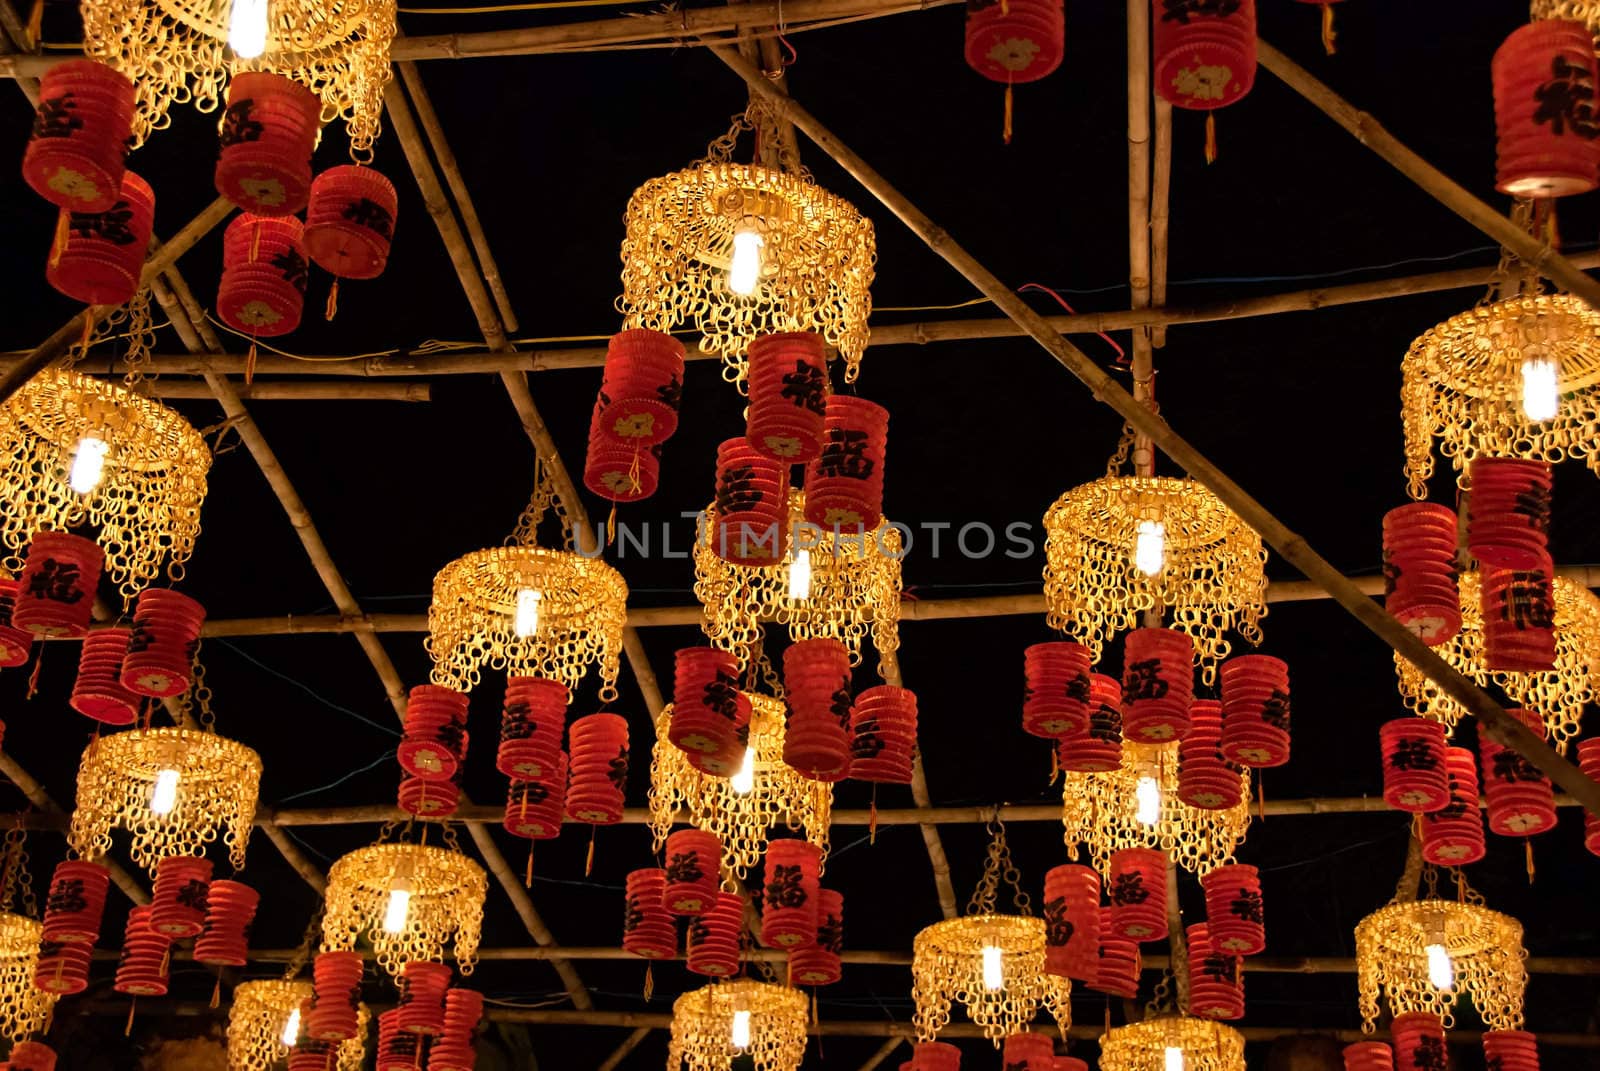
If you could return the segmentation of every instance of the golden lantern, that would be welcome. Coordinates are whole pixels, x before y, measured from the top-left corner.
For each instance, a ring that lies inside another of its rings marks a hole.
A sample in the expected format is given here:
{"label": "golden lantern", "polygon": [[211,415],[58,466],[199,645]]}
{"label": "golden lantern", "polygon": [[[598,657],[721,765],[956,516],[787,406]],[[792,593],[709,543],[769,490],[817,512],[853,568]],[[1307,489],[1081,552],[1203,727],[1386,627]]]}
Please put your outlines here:
{"label": "golden lantern", "polygon": [[[1578,734],[1580,719],[1586,707],[1600,698],[1600,599],[1580,583],[1556,575],[1552,583],[1556,656],[1552,670],[1527,672],[1491,671],[1486,668],[1480,599],[1481,573],[1472,570],[1461,575],[1458,588],[1463,625],[1453,639],[1433,649],[1457,670],[1481,686],[1498,685],[1514,705],[1540,714],[1553,744],[1563,754]],[[1450,731],[1468,711],[1400,655],[1395,655],[1400,693],[1407,706],[1417,714],[1444,723]]]}
{"label": "golden lantern", "polygon": [[[871,532],[833,535],[804,520],[804,492],[792,490],[789,497],[788,544],[784,561],[768,566],[739,565],[724,561],[715,554],[716,511],[709,505],[694,543],[695,594],[704,609],[703,630],[713,646],[733,652],[745,665],[760,645],[762,623],[771,621],[787,628],[790,639],[833,638],[847,646],[854,666],[862,661],[861,645],[869,634],[883,667],[892,666],[898,646],[903,546],[900,531],[888,520]],[[807,556],[810,582],[803,598],[791,582],[795,557],[803,549]]]}
{"label": "golden lantern", "polygon": [[443,961],[446,942],[453,942],[453,954],[461,974],[469,975],[475,965],[487,888],[486,872],[475,862],[455,850],[453,831],[445,827],[446,848],[408,843],[379,843],[356,850],[338,859],[329,870],[322,927],[323,950],[349,950],[362,940],[371,941],[378,962],[393,976],[397,976],[405,962],[416,960]]}
{"label": "golden lantern", "polygon": [[202,854],[220,835],[234,870],[243,870],[249,835],[256,809],[262,764],[256,751],[204,729],[158,728],[129,730],[95,738],[83,753],[77,780],[77,794],[69,832],[69,844],[83,858],[97,858],[111,851],[113,830],[131,831],[130,856],[140,865],[152,870],[160,858]]}
{"label": "golden lantern", "polygon": [[1402,361],[1402,407],[1408,487],[1412,498],[1424,499],[1434,466],[1433,441],[1456,468],[1458,483],[1465,484],[1470,461],[1477,456],[1517,457],[1556,462],[1570,456],[1585,458],[1590,469],[1600,474],[1600,389],[1600,313],[1581,300],[1566,294],[1543,294],[1528,290],[1518,296],[1487,302],[1436,325],[1414,341]]}
{"label": "golden lantern", "polygon": [[43,1030],[59,996],[35,987],[34,979],[43,926],[38,920],[8,911],[0,911],[0,1035],[14,1043],[38,1034]]}
{"label": "golden lantern", "polygon": [[1260,536],[1207,489],[1189,479],[1115,474],[1071,489],[1055,501],[1044,518],[1046,537],[1045,597],[1049,624],[1089,647],[1096,662],[1113,634],[1138,626],[1142,612],[1164,610],[1169,626],[1193,637],[1204,681],[1213,682],[1217,665],[1232,649],[1225,634],[1234,630],[1252,644],[1261,642],[1260,621],[1266,613],[1265,551]]}
{"label": "golden lantern", "polygon": [[[290,1043],[297,1036],[302,1003],[312,998],[313,986],[311,980],[284,980],[244,981],[234,988],[227,1026],[227,1050],[229,1071],[267,1071],[280,1066],[290,1053]],[[340,1043],[334,1064],[326,1071],[360,1071],[366,1054],[366,1038],[370,1016],[367,1006],[361,1003],[358,1007],[358,1028],[356,1037]]]}
{"label": "golden lantern", "polygon": [[172,580],[179,580],[197,538],[211,455],[202,437],[178,413],[137,392],[60,367],[39,373],[0,408],[0,497],[9,505],[0,521],[0,537],[14,556],[5,564],[13,575],[20,571],[20,554],[38,530],[91,525],[98,527],[106,568],[128,602],[157,576],[165,559]]}
{"label": "golden lantern", "polygon": [[[1240,1032],[1220,1022],[1191,1016],[1161,1015],[1108,1030],[1100,1039],[1101,1053],[1099,1063],[1100,1071],[1167,1071],[1175,1065],[1186,1071],[1245,1071],[1244,1038]],[[1168,1053],[1175,1048],[1181,1055],[1181,1061],[1174,1060]]]}
{"label": "golden lantern", "polygon": [[170,122],[169,106],[191,99],[202,113],[216,109],[230,75],[244,71],[270,71],[305,85],[322,99],[322,122],[344,119],[355,156],[368,159],[380,125],[383,93],[391,77],[389,51],[396,29],[395,0],[344,0],[334,5],[311,0],[87,0],[81,5],[85,53],[125,74],[138,87],[134,132],[137,145]]}
{"label": "golden lantern", "polygon": [[[920,931],[913,942],[913,1024],[917,1041],[932,1041],[949,1022],[953,1002],[960,1001],[969,1017],[998,1049],[1002,1038],[1025,1029],[1043,1005],[1064,1032],[1071,1023],[1069,979],[1045,972],[1047,930],[1043,919],[1031,916],[1029,899],[1020,886],[1018,873],[1011,861],[1003,827],[996,819],[989,824],[991,839],[983,876],[973,894],[965,916],[938,922]],[[1018,914],[1002,914],[995,909],[1001,879],[1011,885]]]}
{"label": "golden lantern", "polygon": [[707,156],[686,169],[647,181],[631,195],[625,213],[626,234],[621,249],[623,293],[617,303],[626,327],[668,332],[692,320],[701,335],[700,349],[724,358],[724,377],[743,388],[747,370],[745,349],[753,337],[776,332],[818,332],[845,359],[845,381],[854,382],[867,340],[876,244],[872,224],[847,202],[818,186],[794,160],[772,167],[731,161],[739,133],[756,129],[766,145],[780,145],[769,111],[753,103],[750,111],[735,118],[732,129],[708,148]]}
{"label": "golden lantern", "polygon": [[807,1043],[807,998],[795,988],[741,978],[733,981],[719,982],[686,993],[674,1000],[667,1065],[669,1071],[729,1071],[736,1058],[751,1060],[756,1071],[799,1071]]}
{"label": "golden lantern", "polygon": [[738,778],[717,777],[698,771],[668,738],[672,706],[666,706],[656,720],[656,739],[652,754],[649,796],[650,822],[656,852],[662,851],[675,820],[686,819],[693,827],[713,833],[721,842],[723,872],[741,880],[764,857],[770,830],[781,823],[791,830],[801,832],[827,856],[833,785],[805,778],[782,760],[786,709],[783,699],[749,692],[752,708],[747,747],[751,756],[748,787]]}
{"label": "golden lantern", "polygon": [[[1100,773],[1062,771],[1064,840],[1073,859],[1084,849],[1097,870],[1109,877],[1109,858],[1114,852],[1134,846],[1161,849],[1183,867],[1199,875],[1232,862],[1235,849],[1244,840],[1250,821],[1250,782],[1248,773],[1240,772],[1240,802],[1233,807],[1216,810],[1197,809],[1179,799],[1179,744],[1145,744],[1123,741],[1121,766],[1117,770]],[[1140,782],[1149,779],[1158,786],[1156,814],[1147,813],[1141,801]]]}
{"label": "golden lantern", "polygon": [[1586,23],[1594,33],[1600,34],[1600,0],[1531,0],[1531,16],[1533,20],[1552,19],[1571,19]]}

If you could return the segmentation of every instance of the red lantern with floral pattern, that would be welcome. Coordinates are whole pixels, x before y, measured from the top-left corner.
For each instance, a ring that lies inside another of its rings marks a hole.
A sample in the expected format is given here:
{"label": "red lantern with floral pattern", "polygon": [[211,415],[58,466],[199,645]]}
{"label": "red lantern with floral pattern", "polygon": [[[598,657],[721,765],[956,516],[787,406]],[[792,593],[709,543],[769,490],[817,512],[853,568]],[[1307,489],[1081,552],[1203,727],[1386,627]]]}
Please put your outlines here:
{"label": "red lantern with floral pattern", "polygon": [[425,781],[448,781],[456,775],[465,756],[468,744],[467,722],[470,698],[465,694],[440,685],[425,684],[414,686],[410,691],[406,708],[403,738],[397,749],[397,761],[408,774]]}
{"label": "red lantern with floral pattern", "polygon": [[1091,652],[1081,644],[1058,641],[1032,645],[1024,651],[1025,684],[1023,708],[1023,729],[1034,736],[1059,739],[1081,735],[1089,729]]}
{"label": "red lantern with floral pattern", "polygon": [[[308,1037],[322,1041],[341,1041],[355,1037],[358,1029],[358,1015],[364,963],[360,952],[344,950],[320,951],[313,960],[313,987],[312,1008],[303,1025]],[[409,989],[409,985],[402,981],[402,989]]]}
{"label": "red lantern with floral pattern", "polygon": [[1167,936],[1167,868],[1170,861],[1164,851],[1150,848],[1123,848],[1110,856],[1110,878],[1106,893],[1111,906],[1112,932],[1118,936],[1138,942],[1157,941]]}
{"label": "red lantern with floral pattern", "polygon": [[818,890],[818,923],[814,940],[793,949],[789,954],[790,984],[814,986],[834,984],[841,976],[841,958],[843,939],[843,896],[838,891],[824,888]]}
{"label": "red lantern with floral pattern", "polygon": [[153,225],[155,196],[150,186],[134,172],[125,171],[115,202],[102,213],[62,209],[46,267],[46,279],[55,290],[72,299],[90,305],[122,305],[132,299],[138,290]]}
{"label": "red lantern with floral pattern", "polygon": [[566,795],[566,814],[570,819],[595,825],[621,822],[627,781],[629,745],[627,721],[617,714],[597,713],[578,719],[569,728],[569,778]]}
{"label": "red lantern with floral pattern", "polygon": [[205,618],[205,609],[198,601],[172,589],[148,588],[139,594],[134,613],[133,631],[120,671],[121,685],[138,695],[156,698],[171,698],[189,690],[195,654]]}
{"label": "red lantern with floral pattern", "polygon": [[720,883],[721,846],[716,836],[706,831],[690,828],[675,831],[668,836],[665,847],[665,886],[663,892],[663,905],[672,915],[695,916],[703,914],[714,906]]}
{"label": "red lantern with floral pattern", "polygon": [[167,993],[170,938],[152,928],[150,921],[154,905],[137,905],[130,912],[124,934],[124,942],[113,985],[114,991],[135,996],[161,996]]}
{"label": "red lantern with floral pattern", "polygon": [[196,961],[210,965],[241,967],[247,963],[249,933],[259,902],[257,891],[237,881],[220,879],[210,882],[207,890],[205,918],[202,932],[195,942],[194,953]]}
{"label": "red lantern with floral pattern", "polygon": [[[1484,792],[1487,802],[1487,824],[1491,832],[1508,836],[1533,836],[1553,829],[1557,821],[1552,785],[1549,779],[1521,754],[1500,744],[1480,730],[1478,741]],[[1519,709],[1506,711],[1542,739],[1547,735],[1543,719],[1535,712]]]}
{"label": "red lantern with floral pattern", "polygon": [[856,696],[852,707],[850,735],[850,777],[857,780],[879,783],[907,784],[911,783],[917,736],[917,698],[909,689],[886,685],[865,689]]}
{"label": "red lantern with floral pattern", "polygon": [[725,977],[735,974],[739,967],[740,938],[743,931],[743,900],[735,894],[718,892],[705,911],[690,920],[686,942],[686,967],[690,972],[713,977]]}
{"label": "red lantern with floral pattern", "polygon": [[546,678],[513,676],[508,678],[502,709],[501,734],[496,760],[497,769],[506,776],[516,779],[549,778],[561,754],[562,735],[570,693],[562,682]]}
{"label": "red lantern with floral pattern", "polygon": [[882,518],[888,411],[880,405],[852,395],[832,395],[826,400],[825,435],[819,456],[807,465],[805,476],[805,519],[827,531],[870,532],[877,528]]}
{"label": "red lantern with floral pattern", "polygon": [[1191,729],[1179,744],[1179,767],[1178,798],[1186,804],[1201,810],[1225,810],[1238,805],[1242,795],[1241,768],[1223,758],[1221,747],[1223,719],[1221,702],[1213,700],[1195,700],[1190,707]]}
{"label": "red lantern with floral pattern", "polygon": [[737,771],[744,757],[746,731],[752,714],[750,698],[739,688],[737,659],[732,653],[710,647],[690,647],[676,651],[673,712],[668,731],[668,740],[687,755],[696,768],[716,776],[728,776]]}
{"label": "red lantern with floral pattern", "polygon": [[312,181],[311,159],[320,128],[321,100],[309,89],[279,74],[260,71],[236,73],[230,81],[219,137],[220,151],[215,174],[216,191],[246,212],[262,216],[289,217],[306,206]]}
{"label": "red lantern with floral pattern", "polygon": [[1155,92],[1172,105],[1187,109],[1210,110],[1230,105],[1246,95],[1253,85],[1256,68],[1256,13],[1254,0],[1153,0],[1153,68]]}
{"label": "red lantern with floral pattern", "polygon": [[1245,1008],[1242,971],[1240,957],[1220,951],[1211,940],[1207,924],[1199,923],[1187,926],[1187,948],[1190,977],[1188,1012],[1192,1015],[1215,1020],[1230,1020],[1242,1018]]}
{"label": "red lantern with floral pattern", "polygon": [[389,256],[399,201],[393,183],[371,167],[340,165],[320,173],[311,185],[303,239],[310,259],[337,278],[370,279],[382,274]]}
{"label": "red lantern with floral pattern", "polygon": [[1241,864],[1228,864],[1214,868],[1201,878],[1201,884],[1205,894],[1209,944],[1223,956],[1248,956],[1261,952],[1265,945],[1263,898],[1257,867]]}
{"label": "red lantern with floral pattern", "polygon": [[765,855],[760,940],[764,946],[786,949],[800,947],[815,941],[819,923],[819,903],[818,898],[822,852],[816,845],[800,838],[784,838],[770,841]]}
{"label": "red lantern with floral pattern", "polygon": [[208,888],[211,879],[212,865],[208,859],[196,856],[168,856],[157,861],[148,924],[151,930],[168,940],[195,936],[203,932]]}
{"label": "red lantern with floral pattern", "polygon": [[249,337],[274,337],[288,334],[300,326],[307,283],[307,259],[301,222],[293,216],[274,217],[244,213],[232,220],[224,232],[224,270],[217,297],[217,315],[230,328]]}
{"label": "red lantern with floral pattern", "polygon": [[445,998],[452,975],[451,969],[443,963],[413,960],[403,964],[398,980],[399,998],[397,1006],[399,1013],[397,1025],[402,1032],[432,1037],[442,1033],[444,1026]]}
{"label": "red lantern with floral pattern", "polygon": [[1384,798],[1393,808],[1414,813],[1425,813],[1445,807],[1450,802],[1450,789],[1446,753],[1446,733],[1442,723],[1417,717],[1405,717],[1385,723],[1379,730],[1383,758]]}
{"label": "red lantern with floral pattern", "polygon": [[1141,628],[1130,631],[1126,637],[1122,691],[1124,708],[1122,730],[1124,739],[1145,743],[1167,743],[1182,738],[1189,730],[1189,708],[1193,700],[1194,656],[1193,639],[1186,633],[1168,628]]}
{"label": "red lantern with floral pattern", "polygon": [[1053,868],[1045,874],[1043,907],[1046,926],[1046,972],[1086,982],[1092,982],[1097,975],[1100,943],[1100,876],[1094,868],[1078,864],[1064,864]]}
{"label": "red lantern with floral pattern", "polygon": [[1390,1027],[1394,1053],[1396,1071],[1436,1071],[1449,1065],[1444,1027],[1437,1016],[1427,1012],[1407,1012],[1394,1017]]}
{"label": "red lantern with floral pattern", "polygon": [[850,731],[852,704],[849,652],[842,643],[830,637],[796,641],[783,652],[784,682],[788,705],[783,752],[784,763],[811,780],[831,782],[842,780],[849,774],[851,755]]}
{"label": "red lantern with floral pattern", "polygon": [[1385,609],[1427,644],[1434,647],[1454,637],[1461,627],[1461,616],[1457,583],[1458,522],[1456,512],[1442,505],[1428,502],[1415,502],[1390,510],[1383,519]]}
{"label": "red lantern with floral pattern", "polygon": [[718,447],[714,505],[716,524],[706,536],[713,541],[712,552],[728,563],[751,566],[767,566],[783,561],[787,548],[789,466],[761,454],[743,437],[726,440]]}
{"label": "red lantern with floral pattern", "polygon": [[828,388],[825,345],[821,335],[811,332],[786,332],[759,336],[752,340],[747,349],[749,397],[746,440],[755,451],[784,465],[809,463],[821,454]]}
{"label": "red lantern with floral pattern", "polygon": [[677,938],[674,919],[663,903],[666,883],[666,872],[658,868],[633,870],[627,875],[625,889],[626,902],[622,946],[625,951],[643,958],[668,958],[676,954]]}
{"label": "red lantern with floral pattern", "polygon": [[1097,973],[1088,983],[1089,988],[1114,996],[1133,998],[1138,994],[1141,959],[1138,941],[1119,936],[1114,927],[1114,906],[1102,907],[1100,930],[1100,950]]}
{"label": "red lantern with floral pattern", "polygon": [[82,58],[56,64],[40,78],[38,100],[31,137],[23,159],[23,178],[37,194],[61,208],[81,212],[103,212],[113,207],[121,189],[135,106],[135,86],[125,75],[100,62]]}
{"label": "red lantern with floral pattern", "polygon": [[1120,768],[1122,756],[1122,728],[1123,722],[1121,685],[1115,678],[1102,674],[1090,674],[1089,725],[1085,733],[1060,739],[1057,745],[1057,763],[1062,770],[1077,772],[1106,772]]}
{"label": "red lantern with floral pattern", "polygon": [[1421,838],[1422,854],[1425,861],[1435,865],[1460,866],[1483,859],[1486,850],[1483,814],[1480,805],[1477,759],[1469,748],[1447,747],[1446,763],[1450,797],[1446,807],[1422,815]]}

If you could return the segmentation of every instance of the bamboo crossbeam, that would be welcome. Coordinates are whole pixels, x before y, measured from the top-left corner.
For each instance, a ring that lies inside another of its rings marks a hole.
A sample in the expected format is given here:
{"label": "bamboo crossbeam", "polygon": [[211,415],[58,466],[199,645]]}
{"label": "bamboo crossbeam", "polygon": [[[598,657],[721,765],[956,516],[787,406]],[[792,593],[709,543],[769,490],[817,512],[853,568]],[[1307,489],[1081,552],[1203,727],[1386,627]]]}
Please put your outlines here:
{"label": "bamboo crossbeam", "polygon": [[[421,403],[431,401],[431,385],[425,381],[378,381],[374,382],[306,381],[275,382],[258,380],[250,385],[238,384],[236,390],[242,401],[346,401]],[[210,399],[214,396],[205,384],[170,378],[149,380],[151,395],[164,399]]]}
{"label": "bamboo crossbeam", "polygon": [[636,1029],[615,1048],[598,1067],[597,1071],[614,1071],[628,1055],[644,1041],[651,1031],[649,1027],[641,1027]]}
{"label": "bamboo crossbeam", "polygon": [[[1353,617],[1479,718],[1479,730],[1521,755],[1584,804],[1590,812],[1600,816],[1600,786],[1563,758],[1487,694],[1341,575],[1338,570],[1157,415],[1148,410],[1080,350],[1052,329],[1020,298],[791,97],[778,96],[766,83],[763,74],[743,61],[734,50],[719,46],[711,51],[748,85],[757,89],[815,143],[906,224],[934,252],[947,261],[1106,404],[1215,495],[1283,557],[1340,603]],[[1544,268],[1565,285],[1557,264],[1546,256]],[[1573,270],[1586,285],[1582,288],[1600,295],[1600,285]]]}

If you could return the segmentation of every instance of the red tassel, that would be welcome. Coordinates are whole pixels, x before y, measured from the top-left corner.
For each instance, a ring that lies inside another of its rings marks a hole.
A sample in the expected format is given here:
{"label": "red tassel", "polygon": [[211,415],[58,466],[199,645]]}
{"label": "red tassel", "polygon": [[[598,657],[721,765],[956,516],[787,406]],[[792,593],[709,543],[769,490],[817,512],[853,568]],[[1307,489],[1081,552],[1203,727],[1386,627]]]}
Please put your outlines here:
{"label": "red tassel", "polygon": [[253,382],[257,358],[257,344],[253,337],[247,354],[244,371],[244,380],[245,384],[248,388]]}
{"label": "red tassel", "polygon": [[1209,165],[1215,162],[1218,154],[1216,133],[1215,112],[1207,112],[1205,135],[1205,161]]}
{"label": "red tassel", "polygon": [[1322,3],[1322,41],[1327,55],[1334,55],[1336,51],[1335,13],[1331,2]]}
{"label": "red tassel", "polygon": [[34,658],[34,664],[29,677],[26,696],[26,700],[32,700],[37,693],[40,670],[42,663],[43,648],[41,644]]}

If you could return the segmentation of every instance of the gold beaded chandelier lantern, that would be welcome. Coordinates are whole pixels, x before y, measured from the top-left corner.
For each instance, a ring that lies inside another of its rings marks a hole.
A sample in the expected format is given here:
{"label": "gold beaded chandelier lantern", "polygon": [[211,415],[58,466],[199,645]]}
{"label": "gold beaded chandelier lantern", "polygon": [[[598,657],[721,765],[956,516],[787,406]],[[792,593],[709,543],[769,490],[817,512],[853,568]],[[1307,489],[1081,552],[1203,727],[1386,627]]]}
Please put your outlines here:
{"label": "gold beaded chandelier lantern", "polygon": [[724,136],[711,144],[705,157],[688,168],[644,183],[632,194],[625,212],[626,234],[621,249],[623,291],[617,305],[627,327],[669,332],[691,321],[702,336],[701,349],[724,358],[724,377],[743,387],[747,370],[745,346],[758,335],[795,331],[816,332],[844,358],[846,382],[854,382],[867,339],[875,256],[873,225],[847,202],[819,187],[796,161],[782,160],[774,167],[732,161],[739,134],[754,130],[767,146],[781,144],[769,111],[754,103]]}
{"label": "gold beaded chandelier lantern", "polygon": [[799,1071],[807,1043],[807,996],[793,988],[743,978],[728,982],[720,982],[683,994],[674,1001],[667,1064],[668,1071],[729,1071],[736,1059],[749,1060],[755,1071]]}
{"label": "gold beaded chandelier lantern", "polygon": [[38,920],[8,911],[0,911],[0,1035],[14,1043],[38,1034],[43,1030],[59,996],[36,987],[34,981],[43,927]]}
{"label": "gold beaded chandelier lantern", "polygon": [[487,884],[484,869],[455,849],[453,831],[445,827],[446,848],[399,842],[374,844],[343,856],[329,869],[322,932],[324,950],[346,950],[370,940],[379,963],[396,978],[405,962],[416,960],[443,961],[446,943],[452,943],[457,968],[464,976],[472,972],[480,939]]}
{"label": "gold beaded chandelier lantern", "polygon": [[[281,1066],[290,1053],[290,1043],[298,1034],[300,1010],[303,1002],[313,999],[313,984],[308,980],[259,980],[239,983],[233,990],[226,1036],[230,1071],[270,1071]],[[360,1071],[364,1061],[370,1013],[365,1003],[358,1006],[357,1036],[339,1043],[334,1063],[325,1071]]]}
{"label": "gold beaded chandelier lantern", "polygon": [[1570,19],[1586,23],[1595,34],[1600,35],[1600,0],[1531,0],[1530,8],[1532,20],[1553,19]]}
{"label": "gold beaded chandelier lantern", "polygon": [[1168,1052],[1177,1049],[1182,1058],[1178,1065],[1185,1071],[1245,1071],[1244,1038],[1240,1032],[1220,1022],[1189,1016],[1163,1015],[1108,1030],[1100,1039],[1101,1053],[1099,1063],[1100,1071],[1170,1071],[1175,1062]]}
{"label": "gold beaded chandelier lantern", "polygon": [[6,565],[13,575],[20,571],[20,554],[38,530],[94,525],[106,557],[106,568],[127,602],[159,575],[164,561],[171,579],[179,580],[198,536],[211,455],[202,437],[178,413],[135,391],[58,367],[37,375],[0,408],[0,499],[8,503],[0,522],[0,538],[11,553]]}

